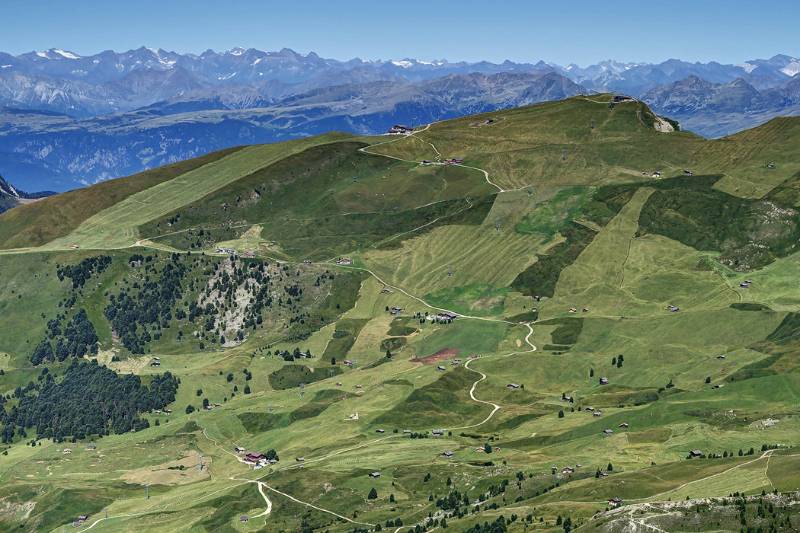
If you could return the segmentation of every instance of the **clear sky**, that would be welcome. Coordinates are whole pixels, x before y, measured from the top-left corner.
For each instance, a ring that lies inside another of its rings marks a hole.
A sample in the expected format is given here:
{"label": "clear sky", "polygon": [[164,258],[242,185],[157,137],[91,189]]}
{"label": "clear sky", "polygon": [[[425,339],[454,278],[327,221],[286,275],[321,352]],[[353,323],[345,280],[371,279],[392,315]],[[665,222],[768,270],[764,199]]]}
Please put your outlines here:
{"label": "clear sky", "polygon": [[658,62],[669,58],[737,63],[747,59],[769,57],[779,52],[800,57],[800,1],[681,0],[659,1],[537,1],[413,0],[395,1],[301,0],[276,2],[268,0],[125,0],[71,0],[64,2],[33,0],[3,0],[0,5],[3,23],[0,33],[0,50],[16,54],[37,49],[62,48],[86,55],[107,49],[122,51],[143,45],[181,52],[201,52],[206,49],[225,50],[238,46],[272,50],[288,47],[303,52],[315,51],[323,57],[381,59],[412,57],[420,59],[546,61],[584,65],[609,58],[627,61]]}

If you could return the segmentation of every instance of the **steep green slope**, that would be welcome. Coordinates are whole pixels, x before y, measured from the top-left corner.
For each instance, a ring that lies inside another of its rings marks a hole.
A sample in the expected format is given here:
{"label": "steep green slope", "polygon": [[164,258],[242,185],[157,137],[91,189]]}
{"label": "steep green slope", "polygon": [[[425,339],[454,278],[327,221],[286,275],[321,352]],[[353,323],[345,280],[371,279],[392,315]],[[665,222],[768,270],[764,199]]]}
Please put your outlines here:
{"label": "steep green slope", "polygon": [[21,207],[0,216],[0,248],[34,247],[42,245],[56,238],[65,236],[93,215],[120,202],[130,196],[235,153],[241,148],[233,148],[147,171],[128,177],[102,182],[84,189],[80,189],[44,199]]}
{"label": "steep green slope", "polygon": [[95,248],[112,248],[129,246],[139,240],[138,226],[163,215],[180,206],[196,200],[236,180],[285,157],[290,154],[299,152],[308,147],[342,138],[345,134],[331,134],[271,145],[250,146],[161,182],[127,197],[105,209],[95,213],[67,235],[47,244],[51,248],[63,248],[76,243],[84,247]]}
{"label": "steep green slope", "polygon": [[324,258],[372,245],[395,235],[412,236],[416,231],[429,230],[436,224],[479,223],[492,204],[491,189],[478,172],[463,168],[444,166],[421,166],[358,152],[367,144],[352,142],[337,142],[314,147],[290,156],[234,182],[195,202],[175,210],[141,227],[141,233],[181,249],[207,247],[217,241],[235,238],[256,223],[262,227],[261,238],[277,243],[278,249],[298,258],[307,257]]}

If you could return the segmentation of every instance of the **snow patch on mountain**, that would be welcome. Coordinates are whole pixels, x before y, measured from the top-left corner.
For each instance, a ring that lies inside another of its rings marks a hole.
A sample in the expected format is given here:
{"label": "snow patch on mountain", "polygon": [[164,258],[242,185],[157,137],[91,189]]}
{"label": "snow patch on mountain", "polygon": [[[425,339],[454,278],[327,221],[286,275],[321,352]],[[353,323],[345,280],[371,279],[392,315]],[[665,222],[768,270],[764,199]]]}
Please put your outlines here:
{"label": "snow patch on mountain", "polygon": [[51,51],[56,54],[64,58],[69,59],[80,59],[80,56],[77,55],[71,52],[60,49],[52,49]]}
{"label": "snow patch on mountain", "polygon": [[18,192],[11,184],[0,178],[0,194],[3,194],[19,198],[20,196]]}
{"label": "snow patch on mountain", "polygon": [[790,63],[780,70],[785,74],[791,77],[793,77],[799,73],[800,73],[800,61],[796,60]]}
{"label": "snow patch on mountain", "polygon": [[746,62],[738,65],[736,65],[743,69],[747,74],[751,73],[758,66],[751,63]]}

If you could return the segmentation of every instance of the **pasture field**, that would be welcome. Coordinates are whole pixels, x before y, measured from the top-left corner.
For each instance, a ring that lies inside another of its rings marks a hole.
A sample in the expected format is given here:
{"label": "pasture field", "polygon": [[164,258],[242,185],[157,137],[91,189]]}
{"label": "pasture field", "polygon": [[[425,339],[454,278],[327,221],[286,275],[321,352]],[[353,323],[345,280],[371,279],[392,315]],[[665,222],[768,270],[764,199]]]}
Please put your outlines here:
{"label": "pasture field", "polygon": [[[0,216],[0,527],[8,531],[391,532],[452,531],[738,531],[744,527],[792,531],[800,526],[796,503],[800,489],[800,366],[797,361],[800,332],[797,167],[792,151],[800,141],[798,119],[781,119],[725,139],[708,141],[688,133],[655,131],[660,119],[637,100],[610,105],[611,95],[596,95],[430,124],[409,135],[364,137],[335,134],[278,144],[238,148],[16,208]],[[95,365],[114,370],[75,385],[72,375]],[[245,460],[245,450],[266,455],[257,468]]]}

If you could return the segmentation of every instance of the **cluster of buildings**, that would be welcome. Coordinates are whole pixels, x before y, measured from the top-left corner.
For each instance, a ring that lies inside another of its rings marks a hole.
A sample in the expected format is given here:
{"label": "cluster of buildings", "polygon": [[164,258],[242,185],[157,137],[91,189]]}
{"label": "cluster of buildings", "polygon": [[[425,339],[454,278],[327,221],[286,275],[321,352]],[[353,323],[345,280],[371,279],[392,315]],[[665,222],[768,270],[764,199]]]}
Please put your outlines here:
{"label": "cluster of buildings", "polygon": [[447,311],[443,311],[433,315],[428,316],[429,320],[436,322],[443,322],[448,323],[454,321],[458,316],[457,314]]}
{"label": "cluster of buildings", "polygon": [[214,402],[216,403],[209,403],[203,406],[203,409],[207,411],[210,411],[216,408],[221,407],[221,405],[222,404]]}
{"label": "cluster of buildings", "polygon": [[410,134],[415,130],[411,127],[397,124],[389,128],[387,132],[389,134]]}
{"label": "cluster of buildings", "polygon": [[[605,436],[609,436],[613,434],[615,432],[611,429],[610,428],[603,430],[603,435]],[[629,424],[625,422],[619,424],[619,428],[625,429],[629,428]],[[599,416],[600,412],[595,410],[594,414],[595,416]]]}
{"label": "cluster of buildings", "polygon": [[258,452],[247,451],[244,447],[236,446],[234,449],[237,455],[240,456],[243,462],[251,466],[255,469],[260,469],[268,465],[274,464],[278,462],[277,458],[268,459],[266,454]]}

